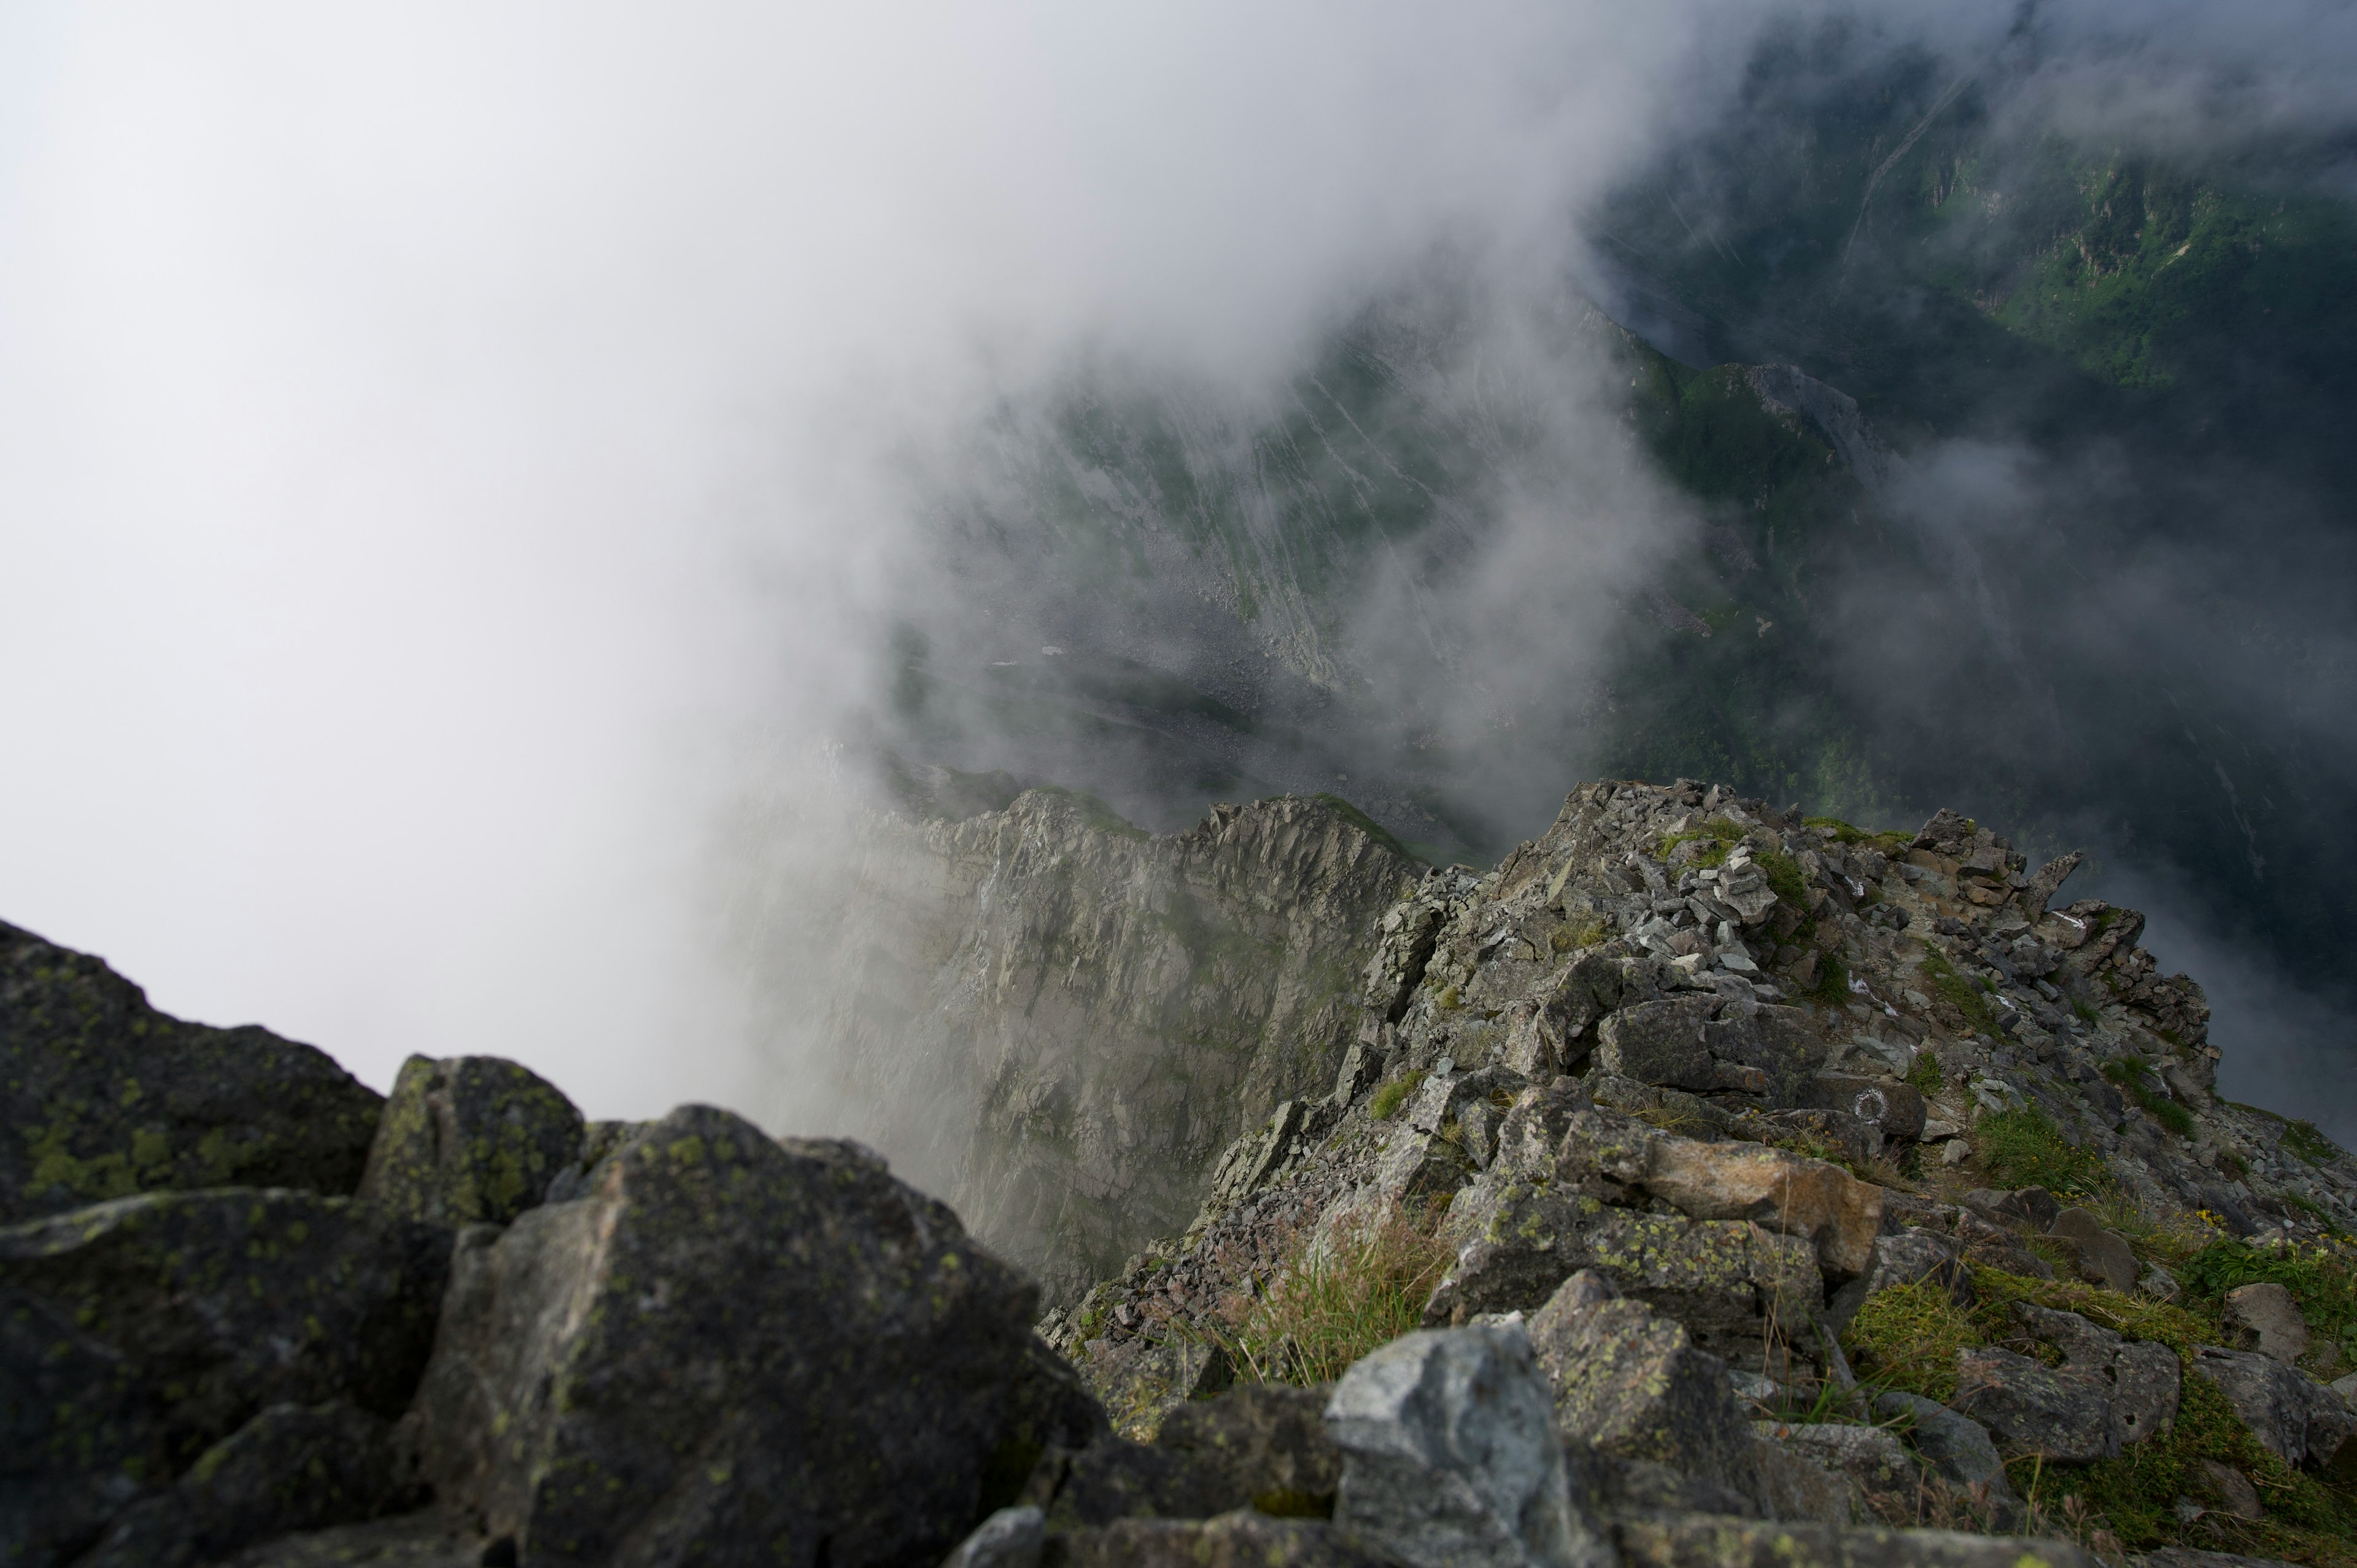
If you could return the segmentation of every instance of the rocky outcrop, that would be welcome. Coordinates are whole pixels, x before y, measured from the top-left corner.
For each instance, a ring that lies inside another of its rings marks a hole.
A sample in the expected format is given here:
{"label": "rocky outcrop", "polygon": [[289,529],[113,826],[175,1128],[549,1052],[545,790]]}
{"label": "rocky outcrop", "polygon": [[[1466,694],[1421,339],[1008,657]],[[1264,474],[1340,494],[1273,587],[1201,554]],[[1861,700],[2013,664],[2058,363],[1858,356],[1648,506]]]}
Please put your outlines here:
{"label": "rocky outcrop", "polygon": [[295,1187],[348,1195],[360,1178],[382,1101],[322,1052],[250,1026],[227,1030],[177,1020],[150,1007],[140,989],[94,957],[60,948],[16,927],[0,924],[0,1222],[146,1191],[242,1186]]}
{"label": "rocky outcrop", "polygon": [[[64,1562],[152,1487],[221,1461],[214,1449],[278,1406],[341,1402],[386,1422],[403,1415],[426,1361],[448,1264],[449,1232],[410,1222],[380,1219],[346,1199],[287,1189],[229,1189],[135,1196],[0,1229],[0,1337],[6,1385],[7,1457],[0,1462],[0,1562]],[[202,1496],[188,1499],[199,1517],[208,1509]]]}
{"label": "rocky outcrop", "polygon": [[521,1065],[490,1057],[437,1060],[414,1056],[404,1063],[370,1151],[358,1194],[362,1202],[396,1215],[452,1226],[474,1223],[506,1224],[544,1197],[554,1176],[581,1153],[585,1123],[581,1114],[562,1093]]}
{"label": "rocky outcrop", "polygon": [[[1244,1333],[1249,1355],[1308,1365],[1259,1303],[1422,1220],[1446,1250],[1421,1314],[1427,1329],[1527,1321],[1543,1363],[1555,1369],[1560,1437],[1589,1455],[1598,1504],[1612,1518],[1701,1510],[1792,1523],[1966,1517],[1991,1530],[2028,1518],[2004,1462],[2074,1467],[2122,1457],[2173,1430],[2192,1352],[2061,1310],[2066,1286],[2123,1303],[2179,1288],[2114,1227],[2122,1210],[2321,1241],[2326,1224],[2357,1213],[2357,1168],[2307,1133],[2292,1156],[2283,1122],[2216,1099],[2201,991],[2136,947],[2141,918],[2090,899],[2053,908],[2072,856],[2037,872],[1986,828],[1943,811],[1913,834],[1865,835],[1688,783],[1592,785],[1572,794],[1554,827],[1488,874],[1429,873],[1380,920],[1357,1038],[1327,1099],[1292,1103],[1232,1147],[1203,1209],[1042,1326],[1083,1369],[1146,1363],[1164,1347]],[[2338,1463],[2341,1400],[2310,1376],[2258,1354],[2201,1351],[2273,1452],[2312,1468]],[[1903,1297],[1926,1324],[1963,1324],[1926,1364],[1874,1367],[1879,1387],[1860,1391],[1839,1337],[1872,1303]],[[2244,1290],[2231,1318],[2255,1342],[2300,1343],[2266,1291]],[[2115,1208],[2060,1200],[2024,1169]],[[1711,1552],[1778,1539],[1720,1534]],[[1772,1421],[1735,1417],[1728,1390]]]}
{"label": "rocky outcrop", "polygon": [[1123,1262],[1139,1239],[1181,1228],[1206,1195],[1219,1155],[1284,1101],[1321,1095],[1331,1084],[1358,1025],[1358,974],[1372,949],[1375,923],[1417,871],[1346,806],[1309,798],[1222,807],[1189,832],[1157,838],[1127,825],[1088,797],[1035,789],[1000,811],[950,823],[878,815],[865,822],[859,884],[827,920],[823,1036],[816,1058],[839,1081],[854,1130],[949,1196],[982,1238],[1039,1277],[1051,1301],[1068,1301]]}
{"label": "rocky outcrop", "polygon": [[583,1199],[533,1209],[496,1238],[470,1230],[460,1246],[419,1404],[422,1466],[440,1499],[550,1563],[608,1561],[626,1539],[640,1561],[726,1560],[758,1544],[787,1562],[893,1563],[939,1557],[966,1531],[982,1508],[985,1473],[1002,1444],[1083,1439],[1085,1432],[1021,1430],[1035,1287],[970,1241],[952,1211],[899,1183],[856,1144],[777,1142],[729,1112],[690,1106],[637,1130],[604,1164]]}

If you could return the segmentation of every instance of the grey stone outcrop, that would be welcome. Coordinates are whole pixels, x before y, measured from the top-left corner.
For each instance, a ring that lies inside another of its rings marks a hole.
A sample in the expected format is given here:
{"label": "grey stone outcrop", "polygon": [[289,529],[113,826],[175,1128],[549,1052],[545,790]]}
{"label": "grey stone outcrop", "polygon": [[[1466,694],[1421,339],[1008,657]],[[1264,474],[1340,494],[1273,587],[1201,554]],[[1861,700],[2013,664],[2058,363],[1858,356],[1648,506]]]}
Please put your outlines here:
{"label": "grey stone outcrop", "polygon": [[472,1223],[504,1225],[541,1201],[552,1181],[581,1151],[585,1124],[583,1116],[559,1090],[522,1065],[494,1058],[429,1058],[414,1055],[404,1063],[385,1108],[358,1190],[361,1201],[393,1214],[454,1227]]}
{"label": "grey stone outcrop", "polygon": [[425,1363],[447,1266],[448,1231],[375,1217],[343,1198],[283,1189],[151,1193],[0,1228],[0,1374],[8,1380],[9,1456],[0,1467],[0,1556],[26,1563],[61,1561],[92,1543],[116,1515],[156,1487],[167,1487],[270,1405],[343,1402],[387,1421],[403,1414]]}
{"label": "grey stone outcrop", "polygon": [[383,1101],[322,1052],[253,1026],[222,1029],[182,1021],[150,1007],[142,990],[95,957],[62,948],[18,928],[0,922],[0,1224],[145,1191],[287,1186],[326,1194],[350,1194],[359,1179]]}
{"label": "grey stone outcrop", "polygon": [[2341,1461],[2343,1448],[2357,1436],[2357,1413],[2333,1391],[2302,1371],[2264,1353],[2203,1347],[2198,1350],[2192,1370],[2217,1386],[2259,1442],[2287,1464],[2329,1466]]}
{"label": "grey stone outcrop", "polygon": [[728,1112],[690,1106],[640,1129],[608,1161],[590,1197],[529,1210],[503,1233],[470,1230],[461,1246],[419,1402],[422,1466],[442,1502],[483,1520],[491,1536],[515,1538],[536,1562],[603,1561],[616,1541],[630,1540],[633,1562],[658,1563],[773,1553],[789,1562],[886,1563],[946,1554],[979,1516],[985,1470],[1006,1444],[1085,1441],[1071,1431],[1023,1431],[1017,1389],[1028,1373],[1035,1287],[972,1242],[952,1211],[899,1183],[856,1144],[777,1142]]}
{"label": "grey stone outcrop", "polygon": [[1530,1343],[1519,1328],[1470,1327],[1412,1332],[1356,1364],[1336,1388],[1325,1416],[1332,1437],[1346,1456],[1335,1522],[1367,1535],[1415,1568],[1609,1568],[1612,1550],[1574,1502],[1546,1384],[1536,1369]]}

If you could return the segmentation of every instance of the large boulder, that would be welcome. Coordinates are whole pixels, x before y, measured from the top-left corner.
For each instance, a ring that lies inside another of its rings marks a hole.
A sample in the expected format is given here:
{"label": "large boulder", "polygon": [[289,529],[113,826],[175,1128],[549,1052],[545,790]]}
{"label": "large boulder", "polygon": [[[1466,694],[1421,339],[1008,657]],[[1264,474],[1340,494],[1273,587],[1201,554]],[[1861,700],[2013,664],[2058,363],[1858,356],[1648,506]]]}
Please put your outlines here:
{"label": "large boulder", "polygon": [[1424,1306],[1426,1326],[1461,1324],[1484,1312],[1536,1311],[1576,1270],[1597,1269],[1622,1291],[1682,1322],[1703,1349],[1757,1372],[1787,1363],[1796,1344],[1813,1357],[1814,1326],[1824,1284],[1809,1241],[1742,1220],[1701,1220],[1607,1205],[1562,1183],[1546,1186],[1487,1178],[1460,1192],[1450,1219],[1468,1239]]}
{"label": "large boulder", "polygon": [[145,1498],[116,1520],[97,1550],[81,1560],[79,1568],[180,1568],[213,1562],[253,1542],[393,1514],[421,1500],[393,1427],[382,1417],[334,1401],[316,1406],[272,1405],[199,1458],[173,1487]]}
{"label": "large boulder", "polygon": [[1622,1297],[1609,1281],[1590,1270],[1569,1278],[1528,1324],[1529,1341],[1552,1391],[1556,1430],[1567,1443],[1588,1445],[1615,1457],[1651,1460],[1742,1495],[1753,1490],[1753,1441],[1735,1399],[1725,1361],[1697,1348],[1684,1326],[1638,1300]]}
{"label": "large boulder", "polygon": [[583,1145],[584,1118],[565,1095],[524,1067],[496,1058],[429,1058],[414,1055],[404,1063],[371,1146],[358,1193],[362,1200],[397,1215],[454,1226],[469,1223],[504,1225],[540,1202],[553,1177],[575,1159]]}
{"label": "large boulder", "polygon": [[344,1199],[285,1189],[145,1194],[0,1229],[0,1417],[6,1440],[0,1462],[0,1562],[38,1563],[59,1559],[91,1542],[109,1520],[150,1487],[169,1482],[268,1405],[341,1402],[386,1420],[403,1412],[425,1363],[450,1253],[448,1231],[374,1215]]}
{"label": "large boulder", "polygon": [[2333,1466],[2357,1433],[2357,1413],[2331,1390],[2303,1372],[2261,1352],[2201,1347],[2197,1351],[2193,1369],[2217,1386],[2262,1444],[2291,1465]]}
{"label": "large boulder", "polygon": [[938,1562],[983,1516],[990,1476],[1021,1477],[1044,1444],[1082,1447],[1094,1434],[1059,1391],[1035,1392],[1034,1284],[972,1242],[952,1210],[889,1176],[881,1160],[854,1144],[774,1141],[741,1117],[692,1105],[638,1129],[597,1171],[587,1197],[529,1209],[501,1235],[479,1227],[463,1233],[419,1405],[422,1465],[443,1503],[467,1510],[538,1564],[764,1560],[802,1567]]}
{"label": "large boulder", "polygon": [[1950,1484],[1965,1488],[1985,1487],[1990,1499],[2008,1505],[2018,1501],[1986,1427],[1932,1400],[1902,1391],[1887,1391],[1875,1396],[1873,1409],[1883,1420],[1907,1422],[1909,1437],[1917,1454]]}
{"label": "large boulder", "polygon": [[1832,1524],[1757,1522],[1705,1517],[1635,1519],[1621,1522],[1615,1533],[1624,1568],[2101,1568],[2102,1560],[2071,1542],[1928,1530],[1846,1529]]}
{"label": "large boulder", "polygon": [[1717,1087],[1716,1071],[1704,1033],[1716,1002],[1707,996],[1645,1002],[1613,1014],[1601,1023],[1596,1061],[1604,1071],[1642,1083],[1700,1090]]}
{"label": "large boulder", "polygon": [[1338,1385],[1326,1412],[1329,1430],[1346,1458],[1334,1522],[1367,1535],[1415,1568],[1609,1568],[1611,1549],[1573,1501],[1564,1452],[1554,1427],[1549,1389],[1535,1366],[1531,1344],[1519,1326],[1420,1330],[1394,1340],[1355,1364]]}
{"label": "large boulder", "polygon": [[1882,1189],[1829,1164],[1774,1149],[1742,1144],[1709,1144],[1664,1134],[1645,1141],[1643,1158],[1627,1176],[1633,1185],[1696,1219],[1749,1221],[1771,1231],[1803,1238],[1810,1243],[1825,1275],[1844,1280],[1864,1273],[1872,1262],[1874,1243],[1882,1228]]}
{"label": "large boulder", "polygon": [[252,1026],[224,1029],[180,1021],[150,1007],[142,991],[94,957],[61,948],[18,928],[0,922],[0,1223],[146,1191],[247,1186],[299,1187],[331,1195],[350,1194],[359,1180],[383,1101],[322,1053]]}
{"label": "large boulder", "polygon": [[2049,1367],[2031,1358],[1996,1348],[1971,1348],[1958,1352],[1957,1393],[1953,1407],[1990,1430],[2000,1450],[2009,1455],[2038,1455],[2053,1464],[2082,1465],[2118,1455],[2109,1417],[2108,1390],[2102,1377],[2083,1371]]}
{"label": "large boulder", "polygon": [[2252,1348],[2288,1365],[2296,1365],[2309,1348],[2310,1336],[2302,1314],[2287,1288],[2282,1283],[2268,1282],[2240,1285],[2224,1293],[2222,1318],[2225,1328],[2238,1337],[2244,1348]]}
{"label": "large boulder", "polygon": [[[1125,1519],[1099,1528],[1069,1531],[1054,1538],[1059,1568],[1402,1568],[1401,1562],[1360,1532],[1315,1521],[1273,1518],[1248,1509],[1202,1520]],[[1001,1559],[1006,1568],[1017,1568],[1013,1563]]]}
{"label": "large boulder", "polygon": [[1053,1448],[1041,1456],[1022,1490],[1023,1500],[1041,1511],[1046,1527],[1059,1531],[1105,1524],[1125,1517],[1204,1518],[1249,1507],[1273,1515],[1324,1518],[1332,1515],[1342,1460],[1323,1425],[1327,1391],[1280,1385],[1251,1385],[1186,1404],[1172,1412],[1154,1443],[1139,1443],[1108,1433],[1077,1454]]}

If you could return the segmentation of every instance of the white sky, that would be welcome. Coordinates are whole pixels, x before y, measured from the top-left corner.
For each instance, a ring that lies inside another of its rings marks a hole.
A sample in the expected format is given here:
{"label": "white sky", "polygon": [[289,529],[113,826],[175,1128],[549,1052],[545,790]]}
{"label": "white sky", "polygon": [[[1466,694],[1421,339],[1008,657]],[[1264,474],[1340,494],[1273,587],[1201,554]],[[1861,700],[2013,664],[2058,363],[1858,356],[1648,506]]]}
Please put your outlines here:
{"label": "white sky", "polygon": [[[1090,333],[1230,376],[1274,365],[1350,289],[1440,237],[1552,255],[1573,208],[1722,91],[1761,13],[1750,4],[1191,4],[1154,9],[1086,5],[76,4],[13,0],[0,21],[0,918],[107,958],[167,1010],[217,1023],[256,1021],[325,1047],[379,1087],[408,1052],[507,1054],[544,1070],[594,1114],[650,1114],[686,1097],[747,1102],[728,982],[709,964],[696,857],[744,751],[822,724],[856,691],[856,650],[890,587],[899,522],[871,460],[968,408],[984,361],[1019,371]],[[2346,73],[2307,71],[2319,102],[2341,103]],[[1987,37],[2010,5],[1962,6]],[[1901,23],[1960,9],[1889,5]]]}
{"label": "white sky", "polygon": [[1187,5],[1160,17],[1071,6],[825,6],[16,5],[0,21],[0,917],[109,959],[167,1010],[217,1023],[255,1021],[322,1046],[380,1087],[409,1051],[512,1055],[547,1073],[594,1113],[651,1113],[683,1097],[742,1100],[727,985],[705,965],[694,871],[713,802],[747,736],[822,720],[856,676],[843,658],[878,593],[896,521],[857,461],[963,407],[980,349],[1017,366],[1095,330],[1238,374],[1275,359],[1346,286],[1441,233],[1553,234],[1578,182],[1618,167],[1687,30],[1551,7]]}

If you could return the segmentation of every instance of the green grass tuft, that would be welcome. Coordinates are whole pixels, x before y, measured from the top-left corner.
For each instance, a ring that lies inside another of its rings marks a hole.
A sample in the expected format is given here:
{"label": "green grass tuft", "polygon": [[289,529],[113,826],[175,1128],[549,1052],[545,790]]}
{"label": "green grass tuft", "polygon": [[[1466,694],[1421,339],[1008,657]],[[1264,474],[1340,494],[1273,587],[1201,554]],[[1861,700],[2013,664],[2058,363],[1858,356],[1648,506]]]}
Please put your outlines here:
{"label": "green grass tuft", "polygon": [[1991,1185],[2009,1188],[2038,1184],[2059,1195],[2086,1195],[2099,1192],[2110,1184],[2104,1162],[2095,1153],[2070,1145],[2053,1122],[2033,1108],[1989,1112],[1974,1127],[1974,1141]]}
{"label": "green grass tuft", "polygon": [[1358,1236],[1315,1253],[1304,1235],[1266,1293],[1234,1303],[1227,1312],[1228,1327],[1213,1331],[1240,1371],[1255,1380],[1311,1386],[1334,1380],[1368,1352],[1420,1326],[1424,1305],[1455,1255],[1452,1248],[1435,1234],[1442,1209],[1437,1205],[1419,1218],[1396,1208]]}
{"label": "green grass tuft", "polygon": [[2290,1121],[2281,1139],[2281,1146],[2310,1165],[2323,1165],[2339,1156],[2343,1152],[2309,1121]]}
{"label": "green grass tuft", "polygon": [[1904,1079],[1928,1097],[1938,1093],[1944,1085],[1943,1071],[1937,1055],[1928,1048],[1919,1049]]}
{"label": "green grass tuft", "polygon": [[1425,1081],[1427,1075],[1424,1069],[1416,1069],[1399,1078],[1387,1080],[1377,1089],[1370,1107],[1372,1118],[1380,1121],[1388,1121]]}
{"label": "green grass tuft", "polygon": [[2149,1070],[2143,1059],[2129,1054],[2104,1063],[2102,1074],[2123,1090],[2149,1114],[2180,1137],[2191,1137],[2194,1124],[2190,1114],[2164,1090],[2152,1087],[2148,1081]]}
{"label": "green grass tuft", "polygon": [[1817,980],[1803,995],[1826,1006],[1839,1006],[1849,1001],[1848,972],[1846,963],[1837,953],[1823,952],[1820,957]]}
{"label": "green grass tuft", "polygon": [[1999,1021],[1986,992],[1980,984],[1959,972],[1941,949],[1927,946],[1922,969],[1935,994],[1954,1005],[1976,1032],[1995,1036],[2001,1033]]}

